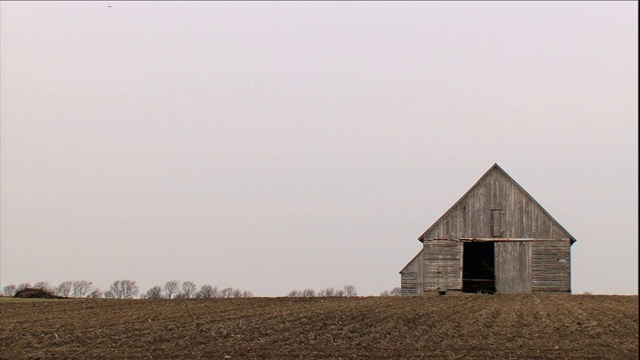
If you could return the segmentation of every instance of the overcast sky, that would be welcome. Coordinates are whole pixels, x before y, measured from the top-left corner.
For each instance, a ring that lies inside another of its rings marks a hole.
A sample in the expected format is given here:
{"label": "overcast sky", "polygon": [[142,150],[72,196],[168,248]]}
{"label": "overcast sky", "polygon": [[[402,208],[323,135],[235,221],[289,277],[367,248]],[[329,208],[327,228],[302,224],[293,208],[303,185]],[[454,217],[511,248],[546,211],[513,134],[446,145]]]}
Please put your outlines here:
{"label": "overcast sky", "polygon": [[572,247],[572,287],[574,293],[638,294],[638,2],[123,2],[108,2],[1,2],[1,204],[0,285],[86,279],[105,290],[115,279],[135,279],[143,291],[172,279],[252,291],[257,296],[282,296],[294,289],[355,286],[360,295],[373,295],[400,285],[399,271],[422,248],[418,238],[496,162],[578,240]]}

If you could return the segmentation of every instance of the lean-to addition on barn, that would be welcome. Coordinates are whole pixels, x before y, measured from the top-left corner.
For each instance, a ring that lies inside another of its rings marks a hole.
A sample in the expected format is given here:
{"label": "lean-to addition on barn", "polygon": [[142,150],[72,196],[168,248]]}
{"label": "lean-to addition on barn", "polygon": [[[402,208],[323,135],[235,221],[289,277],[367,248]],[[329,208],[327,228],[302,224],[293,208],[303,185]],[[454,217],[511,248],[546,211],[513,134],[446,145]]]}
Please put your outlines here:
{"label": "lean-to addition on barn", "polygon": [[422,250],[400,271],[402,295],[420,295],[431,292],[457,291],[511,294],[523,294],[535,292],[571,292],[570,247],[576,241],[545,209],[501,168],[495,163],[464,195],[417,239],[422,243]]}

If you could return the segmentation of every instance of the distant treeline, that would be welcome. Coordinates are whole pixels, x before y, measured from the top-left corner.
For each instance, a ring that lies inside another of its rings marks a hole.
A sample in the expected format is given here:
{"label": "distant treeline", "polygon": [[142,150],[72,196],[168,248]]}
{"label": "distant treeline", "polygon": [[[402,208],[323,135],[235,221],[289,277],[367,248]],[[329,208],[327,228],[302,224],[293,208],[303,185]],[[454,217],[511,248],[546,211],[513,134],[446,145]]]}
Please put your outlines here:
{"label": "distant treeline", "polygon": [[188,281],[181,282],[177,280],[168,281],[162,286],[157,285],[142,293],[134,280],[116,280],[110,286],[109,290],[104,291],[94,287],[92,281],[80,280],[75,281],[64,281],[56,286],[52,286],[47,282],[37,282],[33,286],[29,283],[24,283],[17,285],[12,284],[4,287],[2,293],[7,296],[14,296],[18,291],[29,288],[41,289],[48,293],[61,297],[70,298],[103,298],[126,299],[140,298],[143,299],[178,299],[201,298],[245,298],[254,297],[251,292],[229,287],[220,289],[214,286],[208,284],[202,285],[198,290],[194,282]]}
{"label": "distant treeline", "polygon": [[[46,282],[38,282],[33,285],[26,283],[8,285],[3,288],[2,293],[7,296],[14,296],[18,291],[29,288],[40,289],[55,296],[67,298],[98,298],[131,299],[135,298],[146,299],[184,299],[197,298],[201,299],[210,298],[249,298],[254,297],[253,292],[229,287],[219,289],[218,287],[207,284],[203,285],[198,289],[195,283],[188,281],[181,282],[177,280],[167,281],[163,286],[157,285],[152,287],[145,292],[141,292],[135,280],[116,280],[111,284],[109,289],[104,291],[94,287],[93,282],[84,280],[64,281],[55,287]],[[308,288],[301,290],[293,290],[286,296],[291,297],[353,297],[358,296],[355,286],[345,284],[342,288],[336,289],[329,287],[318,290]],[[381,292],[379,296],[400,296],[400,286]]]}
{"label": "distant treeline", "polygon": [[[331,287],[324,288],[318,291],[317,292],[313,289],[308,288],[303,290],[293,290],[286,296],[291,297],[351,297],[358,296],[355,286],[351,285],[345,285],[340,289],[335,289]],[[401,292],[400,287],[396,287],[391,290],[386,290],[380,293],[380,296],[400,296]]]}

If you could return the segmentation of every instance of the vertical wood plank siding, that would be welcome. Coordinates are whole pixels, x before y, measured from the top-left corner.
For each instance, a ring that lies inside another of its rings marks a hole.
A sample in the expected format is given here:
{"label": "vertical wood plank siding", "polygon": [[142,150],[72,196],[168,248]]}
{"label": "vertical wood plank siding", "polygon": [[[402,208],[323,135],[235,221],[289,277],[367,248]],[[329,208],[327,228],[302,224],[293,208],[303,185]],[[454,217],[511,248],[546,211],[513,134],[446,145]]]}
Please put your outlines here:
{"label": "vertical wood plank siding", "polygon": [[532,292],[531,259],[530,242],[522,242],[514,241],[512,242],[501,242],[495,243],[495,262],[496,292],[504,294],[526,294]]}
{"label": "vertical wood plank siding", "polygon": [[406,296],[423,295],[423,262],[422,249],[405,267],[401,272],[401,295]]}
{"label": "vertical wood plank siding", "polygon": [[[423,282],[424,290],[435,290],[445,282],[448,289],[462,289],[462,243],[454,241],[434,240],[432,239],[490,238],[497,234],[503,238],[562,239],[573,238],[551,216],[499,167],[495,165],[448,211],[421,236],[423,243]],[[570,267],[570,240],[562,241],[534,241],[526,245],[496,245],[496,265],[499,269],[496,275],[505,277],[497,292],[566,291],[571,290]],[[492,227],[492,210],[501,209],[499,229]],[[407,272],[406,283],[411,282]],[[513,273],[521,270],[520,276]],[[418,276],[416,283],[420,282]]]}
{"label": "vertical wood plank siding", "polygon": [[511,181],[500,171],[492,171],[481,182],[456,204],[450,211],[431,227],[429,231],[424,234],[424,238],[486,238],[491,237],[491,209],[504,209],[504,219],[501,224],[504,228],[503,238],[569,238],[570,236],[549,217],[544,212],[542,208],[528,197],[516,184]]}

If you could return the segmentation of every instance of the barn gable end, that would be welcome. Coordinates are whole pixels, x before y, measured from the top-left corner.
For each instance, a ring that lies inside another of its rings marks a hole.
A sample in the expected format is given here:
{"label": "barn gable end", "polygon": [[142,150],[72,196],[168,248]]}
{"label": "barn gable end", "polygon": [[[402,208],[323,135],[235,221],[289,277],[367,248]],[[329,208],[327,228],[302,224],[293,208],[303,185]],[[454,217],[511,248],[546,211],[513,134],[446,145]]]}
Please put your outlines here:
{"label": "barn gable end", "polygon": [[400,271],[401,277],[401,296],[414,295],[421,295],[423,291],[423,286],[422,282],[423,276],[423,258],[422,251],[421,249],[415,257]]}
{"label": "barn gable end", "polygon": [[[563,238],[570,239],[572,243],[576,241],[547,211],[497,164],[494,164],[461,198],[428,229],[419,237],[420,241],[430,238],[491,238],[495,237],[510,238]],[[494,225],[495,234],[491,233],[492,227],[489,225]]]}
{"label": "barn gable end", "polygon": [[[530,195],[495,163],[462,197],[418,238],[424,244],[421,252],[422,266],[422,282],[418,278],[415,283],[422,283],[424,291],[468,290],[473,281],[493,282],[491,290],[500,293],[526,293],[542,291],[570,292],[570,247],[576,240]],[[401,273],[403,283],[409,282],[409,265],[418,264],[414,258]],[[474,258],[474,253],[483,255],[483,260]],[[485,245],[465,245],[463,244],[484,242]],[[414,290],[407,287],[407,294]]]}

